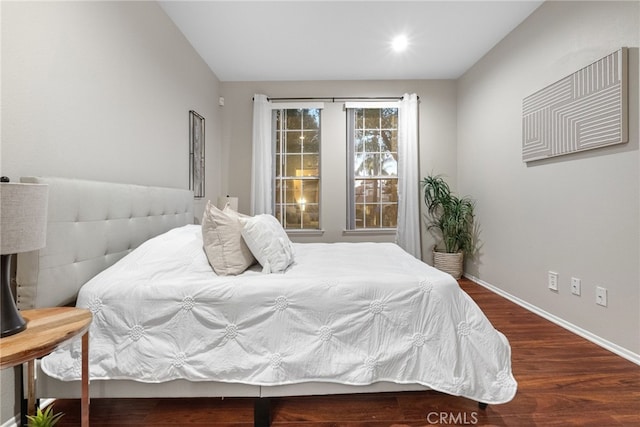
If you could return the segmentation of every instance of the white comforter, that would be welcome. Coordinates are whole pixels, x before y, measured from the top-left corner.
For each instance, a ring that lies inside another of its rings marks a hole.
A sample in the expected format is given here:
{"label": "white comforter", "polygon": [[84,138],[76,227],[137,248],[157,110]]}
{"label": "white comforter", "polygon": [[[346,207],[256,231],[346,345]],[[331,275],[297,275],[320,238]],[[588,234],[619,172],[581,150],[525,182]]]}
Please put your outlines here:
{"label": "white comforter", "polygon": [[[90,379],[131,379],[144,382],[162,382],[180,378],[196,381],[210,380],[268,386],[314,381],[364,385],[380,381],[421,384],[436,390],[493,404],[511,401],[517,388],[510,366],[510,347],[505,337],[494,329],[478,307],[450,276],[420,262],[391,243],[295,244],[295,263],[283,274],[262,274],[255,268],[239,276],[216,276],[203,253],[200,226],[184,226],[150,240],[86,284],[79,293],[78,306],[90,309],[95,317],[90,330]],[[45,373],[62,381],[80,378],[80,345],[78,341],[42,359]]]}

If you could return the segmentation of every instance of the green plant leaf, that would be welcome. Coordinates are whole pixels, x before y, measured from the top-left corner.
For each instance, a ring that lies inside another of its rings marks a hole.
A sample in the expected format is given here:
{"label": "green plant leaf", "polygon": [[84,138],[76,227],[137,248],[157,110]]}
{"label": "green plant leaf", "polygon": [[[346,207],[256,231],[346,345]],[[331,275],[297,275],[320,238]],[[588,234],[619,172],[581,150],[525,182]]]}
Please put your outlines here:
{"label": "green plant leaf", "polygon": [[474,248],[473,230],[474,212],[474,201],[467,197],[460,198],[452,194],[450,188],[441,175],[424,177],[421,183],[423,190],[424,200],[427,207],[427,230],[436,230],[441,236],[441,242],[446,252],[453,253],[462,251],[472,253]]}
{"label": "green plant leaf", "polygon": [[37,408],[36,415],[32,416],[27,415],[28,423],[28,427],[54,427],[63,415],[64,417],[64,413],[53,414],[53,405],[49,405],[43,413],[42,408]]}

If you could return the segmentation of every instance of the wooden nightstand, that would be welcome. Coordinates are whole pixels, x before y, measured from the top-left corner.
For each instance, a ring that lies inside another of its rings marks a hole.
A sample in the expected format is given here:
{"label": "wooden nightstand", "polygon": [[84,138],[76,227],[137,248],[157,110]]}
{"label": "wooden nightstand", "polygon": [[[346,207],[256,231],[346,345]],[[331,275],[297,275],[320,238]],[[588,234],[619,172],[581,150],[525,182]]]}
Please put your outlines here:
{"label": "wooden nightstand", "polygon": [[88,310],[72,307],[56,307],[20,311],[20,313],[27,322],[27,326],[25,330],[17,334],[0,339],[0,369],[3,369],[27,363],[28,367],[28,390],[27,397],[29,415],[35,408],[35,365],[34,360],[50,353],[60,346],[67,343],[78,335],[82,335],[82,397],[81,401],[82,427],[89,427],[89,387],[88,354],[89,339],[88,330],[92,320],[92,314]]}

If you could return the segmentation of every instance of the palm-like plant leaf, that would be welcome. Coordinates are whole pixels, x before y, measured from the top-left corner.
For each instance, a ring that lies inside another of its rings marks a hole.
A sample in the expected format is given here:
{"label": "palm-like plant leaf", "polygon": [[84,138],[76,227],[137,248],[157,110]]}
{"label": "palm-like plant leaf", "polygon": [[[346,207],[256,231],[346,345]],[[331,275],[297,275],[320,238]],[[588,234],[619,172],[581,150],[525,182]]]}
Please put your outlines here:
{"label": "palm-like plant leaf", "polygon": [[449,253],[455,253],[461,251],[471,252],[474,244],[473,235],[474,203],[469,197],[459,198],[452,194],[450,188],[441,176],[428,176],[422,180],[423,193],[428,215],[428,229],[435,229],[441,233],[444,250]]}
{"label": "palm-like plant leaf", "polygon": [[52,404],[46,408],[44,412],[39,408],[37,408],[36,415],[32,416],[27,415],[28,423],[28,427],[53,427],[60,419],[65,414],[63,413],[52,414],[53,406]]}

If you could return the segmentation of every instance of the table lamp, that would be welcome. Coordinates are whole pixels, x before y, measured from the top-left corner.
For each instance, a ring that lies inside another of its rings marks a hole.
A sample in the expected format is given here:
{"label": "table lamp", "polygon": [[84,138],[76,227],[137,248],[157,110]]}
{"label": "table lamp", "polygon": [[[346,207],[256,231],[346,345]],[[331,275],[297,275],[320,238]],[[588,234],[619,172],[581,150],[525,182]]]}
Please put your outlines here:
{"label": "table lamp", "polygon": [[230,208],[235,211],[237,212],[238,210],[238,201],[239,201],[238,197],[232,197],[228,195],[225,197],[218,197],[218,202],[217,207],[222,210],[223,210],[226,205],[229,204]]}
{"label": "table lamp", "polygon": [[1,303],[0,321],[1,337],[9,336],[20,332],[26,328],[26,323],[17,309],[10,285],[11,281],[11,262],[13,254],[36,250],[44,247],[46,240],[48,185],[37,184],[10,183],[8,178],[2,177],[0,181],[0,238],[1,270],[0,274],[1,284]]}

